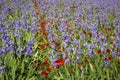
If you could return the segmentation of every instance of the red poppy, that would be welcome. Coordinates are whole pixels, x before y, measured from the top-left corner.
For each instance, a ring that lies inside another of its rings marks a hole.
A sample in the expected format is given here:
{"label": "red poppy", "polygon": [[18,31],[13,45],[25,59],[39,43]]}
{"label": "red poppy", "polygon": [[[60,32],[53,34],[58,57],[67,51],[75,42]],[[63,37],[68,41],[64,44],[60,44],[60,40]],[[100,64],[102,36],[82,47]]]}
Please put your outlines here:
{"label": "red poppy", "polygon": [[115,34],[111,34],[111,36],[115,36]]}
{"label": "red poppy", "polygon": [[45,65],[48,65],[49,63],[50,62],[46,61],[42,63]]}
{"label": "red poppy", "polygon": [[51,41],[57,46],[60,46],[59,42],[58,44],[55,40]]}
{"label": "red poppy", "polygon": [[47,33],[45,32],[43,32],[43,36],[46,37],[47,37]]}
{"label": "red poppy", "polygon": [[70,76],[73,72],[73,70],[71,68],[69,71]]}
{"label": "red poppy", "polygon": [[32,67],[35,67],[37,65],[34,63],[32,63]]}
{"label": "red poppy", "polygon": [[45,30],[45,28],[42,24],[41,26],[41,29],[44,30]]}
{"label": "red poppy", "polygon": [[44,46],[42,44],[40,47],[40,50],[44,50]]}
{"label": "red poppy", "polygon": [[84,62],[88,62],[88,58],[86,56],[84,59]]}
{"label": "red poppy", "polygon": [[112,51],[109,49],[107,49],[106,52],[109,53]]}
{"label": "red poppy", "polygon": [[47,71],[43,70],[45,71],[42,71],[42,75],[46,77],[48,76],[48,75]]}
{"label": "red poppy", "polygon": [[62,59],[58,59],[57,61],[56,59],[56,64],[59,65],[63,65],[64,64],[64,60]]}
{"label": "red poppy", "polygon": [[48,71],[50,72],[52,69],[51,67],[48,67],[47,70]]}
{"label": "red poppy", "polygon": [[112,60],[112,56],[110,56],[106,59],[111,60]]}
{"label": "red poppy", "polygon": [[114,43],[114,41],[111,41],[110,44],[113,45]]}
{"label": "red poppy", "polygon": [[40,18],[39,20],[38,18],[38,22],[41,22]]}
{"label": "red poppy", "polygon": [[107,27],[106,26],[105,31],[108,31],[111,30]]}
{"label": "red poppy", "polygon": [[64,48],[60,47],[58,47],[58,52],[63,52],[64,50]]}
{"label": "red poppy", "polygon": [[53,22],[52,20],[50,23],[51,25],[55,23]]}
{"label": "red poppy", "polygon": [[91,34],[91,32],[86,33],[90,36]]}
{"label": "red poppy", "polygon": [[60,67],[60,65],[57,65],[56,68],[59,69]]}
{"label": "red poppy", "polygon": [[99,54],[101,54],[101,50],[100,49],[96,52]]}
{"label": "red poppy", "polygon": [[118,60],[118,64],[120,65],[120,60]]}
{"label": "red poppy", "polygon": [[40,65],[37,67],[40,69],[42,69],[42,66]]}
{"label": "red poppy", "polygon": [[43,21],[43,23],[42,21],[40,25],[42,30],[45,30],[45,26],[47,22],[45,21]]}
{"label": "red poppy", "polygon": [[118,54],[118,49],[117,47],[116,53]]}
{"label": "red poppy", "polygon": [[39,12],[36,12],[36,15],[39,15]]}
{"label": "red poppy", "polygon": [[82,68],[82,64],[78,64],[78,68],[81,69]]}
{"label": "red poppy", "polygon": [[35,62],[32,62],[32,67],[35,67],[37,63],[37,61],[33,61]]}
{"label": "red poppy", "polygon": [[51,44],[47,43],[43,43],[42,45],[45,46],[49,46]]}
{"label": "red poppy", "polygon": [[107,35],[105,36],[108,38],[111,36]]}
{"label": "red poppy", "polygon": [[82,30],[85,35],[86,33],[86,31],[84,30]]}
{"label": "red poppy", "polygon": [[40,25],[42,26],[46,26],[44,25],[48,22],[44,21],[43,22],[42,21]]}

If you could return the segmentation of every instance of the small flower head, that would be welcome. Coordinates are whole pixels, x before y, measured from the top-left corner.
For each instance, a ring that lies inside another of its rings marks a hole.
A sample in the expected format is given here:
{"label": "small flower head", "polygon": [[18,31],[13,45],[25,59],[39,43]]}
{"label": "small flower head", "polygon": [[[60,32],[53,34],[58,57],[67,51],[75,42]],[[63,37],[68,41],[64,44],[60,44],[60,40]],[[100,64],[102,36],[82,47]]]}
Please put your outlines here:
{"label": "small flower head", "polygon": [[42,70],[42,75],[46,77],[48,76],[48,72],[44,70],[43,72]]}
{"label": "small flower head", "polygon": [[111,50],[109,49],[107,49],[106,52],[110,54]]}
{"label": "small flower head", "polygon": [[102,53],[100,49],[96,52],[99,54],[101,54]]}
{"label": "small flower head", "polygon": [[111,66],[110,65],[108,60],[104,60],[104,65],[107,67]]}

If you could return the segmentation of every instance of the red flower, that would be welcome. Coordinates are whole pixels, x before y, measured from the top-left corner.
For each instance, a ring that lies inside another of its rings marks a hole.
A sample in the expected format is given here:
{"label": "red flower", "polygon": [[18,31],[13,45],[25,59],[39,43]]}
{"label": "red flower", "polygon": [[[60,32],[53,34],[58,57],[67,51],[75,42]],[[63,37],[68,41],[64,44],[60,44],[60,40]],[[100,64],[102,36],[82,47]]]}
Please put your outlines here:
{"label": "red flower", "polygon": [[118,60],[118,64],[120,65],[120,60]]}
{"label": "red flower", "polygon": [[44,46],[42,44],[40,47],[40,50],[44,50]]}
{"label": "red flower", "polygon": [[48,76],[48,75],[47,71],[42,71],[42,75],[46,77]]}
{"label": "red flower", "polygon": [[108,31],[111,30],[107,27],[106,26],[105,31]]}
{"label": "red flower", "polygon": [[99,54],[101,54],[101,50],[100,49],[96,52]]}
{"label": "red flower", "polygon": [[86,56],[84,59],[84,62],[88,62],[88,58]]}
{"label": "red flower", "polygon": [[58,47],[58,52],[63,52],[64,50],[64,48],[60,47]]}
{"label": "red flower", "polygon": [[110,44],[113,45],[114,43],[114,41],[111,41]]}
{"label": "red flower", "polygon": [[109,55],[108,60],[112,60],[112,56],[110,56]]}
{"label": "red flower", "polygon": [[45,30],[45,26],[47,22],[46,21],[42,21],[44,22],[41,22],[40,27],[41,25],[42,30]]}
{"label": "red flower", "polygon": [[71,68],[69,71],[70,76],[73,72],[73,70]]}
{"label": "red flower", "polygon": [[41,26],[41,29],[44,30],[45,30],[45,28],[42,24]]}
{"label": "red flower", "polygon": [[118,54],[118,49],[117,47],[116,53]]}
{"label": "red flower", "polygon": [[54,39],[52,42],[57,46],[59,47],[60,45],[61,44],[57,43]]}
{"label": "red flower", "polygon": [[49,63],[50,62],[46,61],[42,63],[45,65],[48,65]]}
{"label": "red flower", "polygon": [[82,30],[85,35],[86,33],[86,31],[84,30]]}
{"label": "red flower", "polygon": [[86,33],[90,36],[91,34],[91,32]]}
{"label": "red flower", "polygon": [[56,68],[59,69],[60,67],[60,65],[57,65]]}
{"label": "red flower", "polygon": [[38,23],[39,22],[42,20],[38,19]]}
{"label": "red flower", "polygon": [[37,67],[40,69],[42,69],[42,66],[40,65]]}
{"label": "red flower", "polygon": [[78,64],[78,68],[81,69],[82,68],[82,64]]}
{"label": "red flower", "polygon": [[39,12],[36,12],[36,15],[39,15]]}
{"label": "red flower", "polygon": [[40,25],[45,25],[46,23],[46,21],[44,21],[40,23],[42,24]]}
{"label": "red flower", "polygon": [[112,51],[109,49],[107,49],[106,52],[109,53]]}
{"label": "red flower", "polygon": [[49,46],[51,44],[47,43],[43,43],[42,45],[45,46]]}
{"label": "red flower", "polygon": [[56,59],[56,64],[59,65],[63,65],[64,64],[64,60],[62,59],[58,59],[57,61]]}
{"label": "red flower", "polygon": [[48,71],[50,72],[52,69],[51,67],[48,67],[47,70]]}

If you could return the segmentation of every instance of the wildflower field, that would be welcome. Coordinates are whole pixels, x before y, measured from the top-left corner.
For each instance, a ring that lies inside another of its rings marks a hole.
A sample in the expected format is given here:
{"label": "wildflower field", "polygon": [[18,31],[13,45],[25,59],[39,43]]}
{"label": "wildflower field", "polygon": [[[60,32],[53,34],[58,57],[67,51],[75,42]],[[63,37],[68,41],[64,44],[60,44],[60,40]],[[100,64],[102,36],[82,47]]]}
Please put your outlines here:
{"label": "wildflower field", "polygon": [[0,80],[120,80],[120,0],[0,0]]}

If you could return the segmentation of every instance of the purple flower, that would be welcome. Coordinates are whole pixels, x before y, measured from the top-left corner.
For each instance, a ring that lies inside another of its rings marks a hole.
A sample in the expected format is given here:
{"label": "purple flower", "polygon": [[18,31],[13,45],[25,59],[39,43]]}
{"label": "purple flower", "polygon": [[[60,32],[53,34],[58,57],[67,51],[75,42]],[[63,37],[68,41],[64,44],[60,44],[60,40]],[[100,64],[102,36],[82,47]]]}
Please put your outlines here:
{"label": "purple flower", "polygon": [[116,53],[114,52],[112,52],[112,57],[115,57],[116,55]]}
{"label": "purple flower", "polygon": [[48,33],[48,38],[52,38],[52,34],[50,33]]}
{"label": "purple flower", "polygon": [[70,53],[72,51],[72,47],[70,47],[66,50]]}
{"label": "purple flower", "polygon": [[63,59],[64,58],[66,58],[66,53],[64,51],[62,54]]}
{"label": "purple flower", "polygon": [[92,33],[92,37],[97,37],[97,32],[93,31]]}
{"label": "purple flower", "polygon": [[15,27],[20,27],[21,25],[21,21],[19,19],[17,22],[16,20]]}
{"label": "purple flower", "polygon": [[55,49],[55,45],[53,44],[51,44],[51,48],[54,49]]}
{"label": "purple flower", "polygon": [[5,72],[5,67],[7,66],[0,66],[1,75],[2,74],[6,73]]}
{"label": "purple flower", "polygon": [[88,44],[88,42],[84,42],[84,44],[82,45],[87,46]]}
{"label": "purple flower", "polygon": [[1,71],[1,74],[4,74],[5,72],[5,70],[3,68]]}
{"label": "purple flower", "polygon": [[74,40],[74,45],[79,45],[79,41],[78,40]]}
{"label": "purple flower", "polygon": [[16,54],[17,54],[21,53],[24,49],[23,46],[19,46],[17,52],[16,50]]}
{"label": "purple flower", "polygon": [[0,55],[6,52],[6,48],[4,47],[3,46],[1,50],[0,48]]}
{"label": "purple flower", "polygon": [[64,31],[66,29],[64,27],[60,26],[58,28],[60,31]]}
{"label": "purple flower", "polygon": [[110,66],[109,62],[110,61],[106,60],[105,59],[104,64],[107,68],[108,67]]}
{"label": "purple flower", "polygon": [[28,45],[32,46],[34,44],[34,40],[32,39],[30,39],[28,43]]}
{"label": "purple flower", "polygon": [[64,32],[62,32],[62,37],[65,37],[66,35],[66,33]]}
{"label": "purple flower", "polygon": [[51,54],[49,54],[49,58],[52,59],[53,55]]}
{"label": "purple flower", "polygon": [[4,53],[3,52],[0,48],[0,55]]}
{"label": "purple flower", "polygon": [[57,52],[55,55],[55,58],[58,58],[59,54]]}
{"label": "purple flower", "polygon": [[37,26],[33,26],[32,28],[31,26],[31,31],[34,32],[37,30]]}
{"label": "purple flower", "polygon": [[83,53],[82,52],[79,48],[77,51],[78,56],[79,55]]}
{"label": "purple flower", "polygon": [[33,51],[30,46],[28,46],[26,47],[26,51],[25,55],[30,55],[34,52]]}
{"label": "purple flower", "polygon": [[66,59],[65,62],[65,64],[69,64],[70,63],[70,59]]}
{"label": "purple flower", "polygon": [[101,45],[101,51],[105,51],[106,44],[103,42]]}
{"label": "purple flower", "polygon": [[24,29],[25,27],[26,29],[27,25],[25,21],[21,21],[21,24]]}
{"label": "purple flower", "polygon": [[6,33],[2,33],[2,39],[5,40],[7,38],[7,34]]}
{"label": "purple flower", "polygon": [[91,27],[91,31],[95,32],[93,31],[97,32],[98,29],[96,23],[95,25]]}
{"label": "purple flower", "polygon": [[65,37],[65,42],[68,43],[71,41],[69,37]]}
{"label": "purple flower", "polygon": [[116,45],[119,49],[120,47],[120,41],[116,41]]}
{"label": "purple flower", "polygon": [[74,62],[78,62],[80,60],[78,56],[77,58],[75,58]]}
{"label": "purple flower", "polygon": [[90,48],[92,49],[96,49],[98,47],[97,44],[95,44]]}
{"label": "purple flower", "polygon": [[80,35],[80,39],[85,39],[86,36],[84,36],[86,35],[81,33]]}

